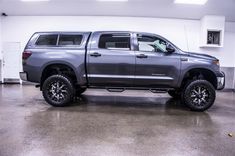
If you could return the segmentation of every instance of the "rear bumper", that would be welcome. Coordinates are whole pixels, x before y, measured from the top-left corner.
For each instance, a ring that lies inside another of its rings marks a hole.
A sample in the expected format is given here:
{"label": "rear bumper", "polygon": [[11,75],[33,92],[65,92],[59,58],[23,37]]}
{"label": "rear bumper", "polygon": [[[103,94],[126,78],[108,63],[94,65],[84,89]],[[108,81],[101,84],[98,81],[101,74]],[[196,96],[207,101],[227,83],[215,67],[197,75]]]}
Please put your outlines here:
{"label": "rear bumper", "polygon": [[21,72],[19,73],[20,75],[20,79],[24,81],[28,81],[27,73],[25,72]]}
{"label": "rear bumper", "polygon": [[220,74],[221,75],[217,76],[217,90],[220,90],[224,89],[225,85],[225,76],[224,72],[220,72]]}

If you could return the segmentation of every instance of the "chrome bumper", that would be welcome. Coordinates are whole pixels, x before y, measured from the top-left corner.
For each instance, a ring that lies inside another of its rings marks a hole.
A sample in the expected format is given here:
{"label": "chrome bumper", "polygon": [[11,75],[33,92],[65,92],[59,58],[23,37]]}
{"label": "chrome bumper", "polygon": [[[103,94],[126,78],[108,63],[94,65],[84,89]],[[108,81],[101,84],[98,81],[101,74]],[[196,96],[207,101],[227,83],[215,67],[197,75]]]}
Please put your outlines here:
{"label": "chrome bumper", "polygon": [[21,80],[26,81],[27,81],[27,73],[25,72],[21,72],[19,73],[20,75]]}
{"label": "chrome bumper", "polygon": [[217,77],[217,90],[221,90],[224,89],[225,85],[225,74],[222,72],[221,72],[223,76]]}

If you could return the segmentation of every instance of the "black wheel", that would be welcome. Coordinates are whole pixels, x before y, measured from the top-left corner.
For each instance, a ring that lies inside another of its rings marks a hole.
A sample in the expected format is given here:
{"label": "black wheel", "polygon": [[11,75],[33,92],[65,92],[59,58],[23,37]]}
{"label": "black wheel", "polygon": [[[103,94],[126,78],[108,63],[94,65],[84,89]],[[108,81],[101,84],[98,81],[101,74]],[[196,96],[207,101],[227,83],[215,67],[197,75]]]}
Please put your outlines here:
{"label": "black wheel", "polygon": [[76,91],[76,96],[79,96],[86,91],[87,88],[77,88]]}
{"label": "black wheel", "polygon": [[67,77],[62,75],[53,75],[49,77],[48,77],[43,84],[42,90],[43,96],[46,101],[53,106],[59,107],[66,106],[73,100],[74,94],[74,89],[72,81]]}
{"label": "black wheel", "polygon": [[170,96],[176,99],[180,98],[181,96],[181,92],[176,90],[169,90],[168,93]]}
{"label": "black wheel", "polygon": [[189,82],[185,87],[182,95],[182,99],[183,101],[191,110],[196,111],[202,111],[206,110],[212,106],[215,100],[216,96],[216,94],[215,89],[211,83],[205,80],[194,80],[196,81]]}

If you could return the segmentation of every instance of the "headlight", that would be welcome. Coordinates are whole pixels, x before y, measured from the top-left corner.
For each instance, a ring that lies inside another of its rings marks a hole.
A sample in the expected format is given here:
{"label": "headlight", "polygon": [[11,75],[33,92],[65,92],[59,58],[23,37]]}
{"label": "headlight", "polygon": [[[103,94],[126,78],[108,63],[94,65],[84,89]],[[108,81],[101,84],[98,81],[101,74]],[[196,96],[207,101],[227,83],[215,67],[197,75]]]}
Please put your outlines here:
{"label": "headlight", "polygon": [[213,63],[214,64],[218,65],[219,67],[220,65],[220,64],[219,60],[214,60]]}

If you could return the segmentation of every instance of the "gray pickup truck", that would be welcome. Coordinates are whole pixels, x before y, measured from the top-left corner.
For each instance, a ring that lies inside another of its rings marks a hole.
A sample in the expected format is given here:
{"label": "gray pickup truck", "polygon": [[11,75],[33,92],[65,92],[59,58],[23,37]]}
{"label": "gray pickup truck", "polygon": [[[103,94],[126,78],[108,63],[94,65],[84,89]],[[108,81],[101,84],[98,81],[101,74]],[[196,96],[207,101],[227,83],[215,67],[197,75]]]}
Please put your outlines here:
{"label": "gray pickup truck", "polygon": [[158,35],[149,33],[122,31],[99,31],[97,32],[38,32],[33,35],[27,44],[23,54],[23,72],[19,73],[22,80],[38,83],[45,99],[48,103],[54,106],[65,106],[71,103],[75,97],[80,95],[88,88],[104,88],[112,92],[120,92],[129,89],[149,90],[153,92],[166,91],[174,98],[181,98],[183,102],[192,110],[197,111],[203,111],[212,106],[216,97],[215,89],[220,90],[224,88],[225,80],[225,75],[220,70],[219,61],[217,58],[207,55],[185,52],[181,50],[168,40]]}

